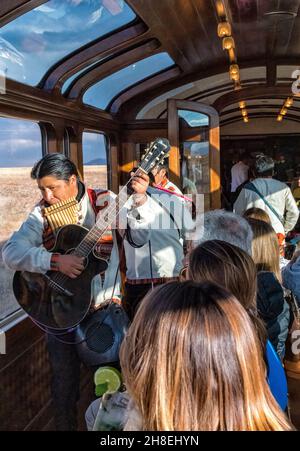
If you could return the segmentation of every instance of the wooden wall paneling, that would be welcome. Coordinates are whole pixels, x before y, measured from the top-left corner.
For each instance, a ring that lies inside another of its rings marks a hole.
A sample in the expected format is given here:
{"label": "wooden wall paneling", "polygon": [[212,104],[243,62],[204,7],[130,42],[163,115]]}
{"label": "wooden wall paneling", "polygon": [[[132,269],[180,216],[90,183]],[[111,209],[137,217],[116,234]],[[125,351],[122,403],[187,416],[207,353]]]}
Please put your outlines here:
{"label": "wooden wall paneling", "polygon": [[1,27],[11,21],[15,19],[19,16],[47,2],[49,0],[1,0],[0,11],[0,21]]}
{"label": "wooden wall paneling", "polygon": [[133,142],[125,142],[122,137],[121,139],[120,172],[120,179],[121,185],[123,185],[128,181],[129,175],[131,171],[136,165],[137,164],[136,157],[136,144]]}
{"label": "wooden wall paneling", "polygon": [[120,159],[120,155],[119,149],[120,145],[117,134],[112,134],[108,136],[109,160],[109,172],[110,172],[109,176],[110,178],[109,183],[109,187],[114,193],[118,194],[119,190],[119,186],[121,185],[120,169],[120,165],[119,163]]}
{"label": "wooden wall paneling", "polygon": [[35,121],[53,122],[58,119],[83,124],[87,127],[98,129],[101,127],[108,132],[119,130],[120,126],[118,121],[112,118],[110,114],[104,111],[84,105],[78,105],[76,102],[67,100],[62,96],[54,96],[37,88],[27,86],[12,80],[6,80],[6,93],[0,96],[0,115],[4,115],[18,118],[29,119]]}
{"label": "wooden wall paneling", "polygon": [[177,101],[174,99],[168,99],[167,103],[168,105],[168,137],[171,147],[169,155],[169,166],[170,178],[172,182],[179,186],[181,185],[180,174],[180,167],[179,136],[179,122],[177,110]]}

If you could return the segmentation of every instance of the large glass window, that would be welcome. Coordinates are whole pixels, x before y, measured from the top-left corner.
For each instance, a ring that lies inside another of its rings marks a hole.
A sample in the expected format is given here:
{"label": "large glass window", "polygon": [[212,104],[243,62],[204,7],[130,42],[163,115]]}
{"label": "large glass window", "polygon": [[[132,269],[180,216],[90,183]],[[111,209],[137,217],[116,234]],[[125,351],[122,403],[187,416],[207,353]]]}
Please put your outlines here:
{"label": "large glass window", "polygon": [[131,65],[112,74],[89,88],[84,95],[83,99],[84,103],[103,109],[107,107],[109,103],[116,95],[132,85],[173,65],[175,63],[167,53],[159,53],[139,61]]}
{"label": "large glass window", "polygon": [[67,79],[63,85],[62,89],[62,93],[65,94],[65,93],[75,79],[80,78],[80,75],[87,71],[87,72],[92,68],[100,63],[101,59],[98,60],[98,61],[87,66],[77,72],[73,75]]}
{"label": "large glass window", "polygon": [[0,58],[5,66],[7,77],[30,85],[36,85],[51,66],[75,50],[88,43],[132,21],[137,16],[123,0],[51,0],[26,13],[5,25],[0,30]]}
{"label": "large glass window", "polygon": [[18,304],[14,297],[12,289],[12,281],[14,272],[4,267],[1,250],[4,244],[13,232],[19,228],[21,224],[35,204],[41,197],[35,181],[30,178],[30,172],[34,163],[42,157],[42,142],[40,129],[38,124],[26,121],[13,119],[0,118],[0,220],[1,225],[0,230],[0,320],[19,308]]}
{"label": "large glass window", "polygon": [[83,134],[82,150],[83,148],[83,164],[84,180],[87,187],[96,188],[107,188],[108,182],[107,180],[108,176],[107,145],[107,140],[104,134],[94,132],[86,131]]}

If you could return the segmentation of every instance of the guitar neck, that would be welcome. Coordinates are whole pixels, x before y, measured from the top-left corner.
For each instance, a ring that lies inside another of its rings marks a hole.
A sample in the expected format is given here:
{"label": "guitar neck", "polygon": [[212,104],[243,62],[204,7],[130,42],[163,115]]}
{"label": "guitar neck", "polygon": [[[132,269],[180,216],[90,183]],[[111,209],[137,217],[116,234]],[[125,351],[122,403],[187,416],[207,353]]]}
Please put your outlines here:
{"label": "guitar neck", "polygon": [[[84,238],[79,244],[74,251],[74,254],[79,255],[77,256],[87,257],[90,253],[103,234],[114,224],[116,224],[118,218],[121,211],[128,199],[133,193],[131,186],[131,182],[133,177],[132,176],[125,186],[121,189],[119,193],[116,197],[103,212],[103,214],[100,214],[94,226],[90,230]],[[142,168],[138,168],[135,174],[136,175],[140,173],[146,173]]]}

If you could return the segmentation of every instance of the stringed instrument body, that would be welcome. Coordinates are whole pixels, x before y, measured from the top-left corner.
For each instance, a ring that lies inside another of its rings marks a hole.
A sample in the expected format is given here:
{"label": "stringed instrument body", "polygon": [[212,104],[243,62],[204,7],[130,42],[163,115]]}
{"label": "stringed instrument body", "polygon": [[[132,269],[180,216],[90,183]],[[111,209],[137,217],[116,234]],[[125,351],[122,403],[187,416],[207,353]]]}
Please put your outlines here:
{"label": "stringed instrument body", "polygon": [[[14,276],[13,283],[13,287],[14,293],[21,307],[34,319],[43,326],[55,329],[65,329],[73,327],[81,321],[87,313],[90,307],[91,301],[91,281],[98,274],[105,272],[108,265],[106,260],[96,257],[92,251],[85,259],[84,270],[79,276],[74,279],[68,277],[56,271],[49,271],[44,275],[39,273],[35,273],[24,271],[17,271]],[[58,231],[55,244],[53,248],[50,252],[63,254],[71,253],[87,235],[90,230],[78,225],[68,225],[63,227]]]}
{"label": "stringed instrument body", "polygon": [[[105,271],[108,265],[106,260],[95,256],[94,249],[100,238],[112,225],[117,218],[132,192],[130,179],[127,184],[105,210],[98,217],[96,223],[90,230],[78,225],[67,225],[58,230],[54,247],[50,252],[62,254],[70,253],[84,258],[85,268],[79,276],[73,279],[57,271],[49,271],[45,274],[35,273],[24,271],[17,271],[14,276],[13,283],[14,294],[20,305],[31,318],[42,326],[56,330],[68,330],[79,324],[89,311],[91,304],[91,288],[92,280],[96,275]],[[147,174],[164,159],[168,152],[170,147],[168,140],[158,137],[151,145],[137,170]]]}

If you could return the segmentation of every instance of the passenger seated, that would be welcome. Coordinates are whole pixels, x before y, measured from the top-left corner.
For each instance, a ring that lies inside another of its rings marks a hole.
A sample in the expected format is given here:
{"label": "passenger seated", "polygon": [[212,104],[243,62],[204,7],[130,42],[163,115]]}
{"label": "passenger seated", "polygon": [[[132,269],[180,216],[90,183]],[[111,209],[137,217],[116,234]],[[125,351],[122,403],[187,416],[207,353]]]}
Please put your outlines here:
{"label": "passenger seated", "polygon": [[272,384],[271,389],[274,396],[284,411],[287,405],[287,384],[282,364],[277,356],[277,363],[272,352],[272,345],[267,339],[267,333],[264,325],[258,317],[256,302],[257,273],[255,264],[250,256],[241,249],[231,244],[222,241],[212,240],[203,243],[194,249],[189,258],[188,277],[195,282],[203,282],[207,281],[217,283],[225,288],[235,296],[247,311],[253,322],[256,327],[268,368],[268,379]]}

